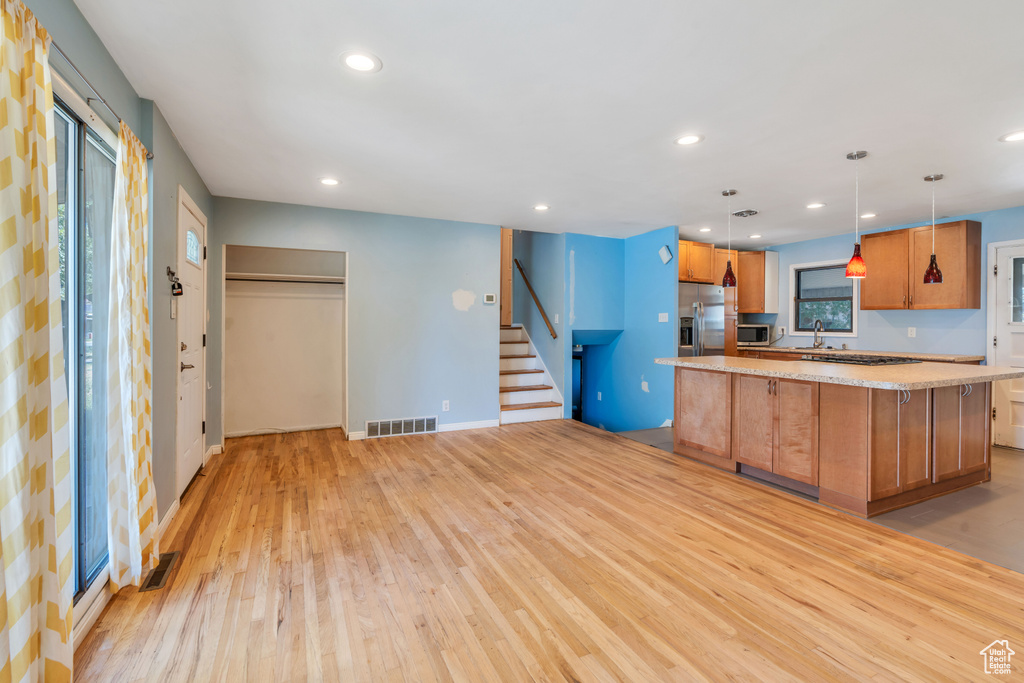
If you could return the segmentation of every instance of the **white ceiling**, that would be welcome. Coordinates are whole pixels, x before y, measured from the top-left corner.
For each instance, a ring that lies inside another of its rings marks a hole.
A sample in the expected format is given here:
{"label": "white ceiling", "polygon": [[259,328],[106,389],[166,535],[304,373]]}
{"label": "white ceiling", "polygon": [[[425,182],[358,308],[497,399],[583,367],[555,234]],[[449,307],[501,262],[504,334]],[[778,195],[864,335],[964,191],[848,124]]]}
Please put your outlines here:
{"label": "white ceiling", "polygon": [[[926,173],[945,173],[937,189],[940,216],[1024,205],[1024,143],[999,143],[999,135],[1024,128],[1024,3],[1019,0],[868,0],[833,2],[818,0],[659,0],[519,0],[501,3],[476,0],[274,1],[267,0],[144,2],[136,0],[75,0],[140,95],[155,100],[214,195],[497,224],[516,228],[622,237],[677,223],[683,235],[725,242],[725,187],[739,189],[734,208],[758,208],[759,216],[734,222],[739,245],[753,246],[745,236],[758,231],[769,245],[853,231],[853,167],[844,154],[862,148],[871,154],[861,163],[861,210],[879,214],[863,224],[868,229],[922,220],[931,212]],[[368,76],[340,67],[337,56],[355,47],[380,56],[384,69]],[[691,147],[675,146],[673,138],[694,131],[706,139]],[[333,190],[317,183],[326,174],[344,181]],[[804,206],[815,199],[829,205],[813,212]],[[532,211],[537,202],[552,205],[545,215]]]}

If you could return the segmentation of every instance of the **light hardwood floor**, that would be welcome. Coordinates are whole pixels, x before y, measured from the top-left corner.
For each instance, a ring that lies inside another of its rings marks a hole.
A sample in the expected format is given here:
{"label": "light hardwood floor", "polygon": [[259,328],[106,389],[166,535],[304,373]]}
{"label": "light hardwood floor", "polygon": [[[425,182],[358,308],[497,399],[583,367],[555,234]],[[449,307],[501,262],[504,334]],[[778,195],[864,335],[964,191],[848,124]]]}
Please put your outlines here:
{"label": "light hardwood floor", "polygon": [[998,638],[1024,648],[1024,576],[649,447],[569,420],[347,443],[333,430],[232,439],[187,496],[161,548],[183,553],[165,589],[141,594],[128,588],[113,600],[75,657],[76,681],[337,680],[383,681],[830,680],[983,680],[981,648]]}

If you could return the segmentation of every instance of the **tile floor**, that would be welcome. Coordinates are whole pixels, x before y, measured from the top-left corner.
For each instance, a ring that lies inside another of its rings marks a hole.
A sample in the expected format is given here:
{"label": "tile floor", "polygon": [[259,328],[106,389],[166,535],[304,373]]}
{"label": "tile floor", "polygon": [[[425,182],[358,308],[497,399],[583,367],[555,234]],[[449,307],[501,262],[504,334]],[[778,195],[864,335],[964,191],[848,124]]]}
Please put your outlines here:
{"label": "tile floor", "polygon": [[[992,451],[992,481],[872,518],[873,522],[958,551],[964,554],[1024,573],[1024,452],[995,447]],[[620,432],[622,436],[672,453],[672,427]]]}

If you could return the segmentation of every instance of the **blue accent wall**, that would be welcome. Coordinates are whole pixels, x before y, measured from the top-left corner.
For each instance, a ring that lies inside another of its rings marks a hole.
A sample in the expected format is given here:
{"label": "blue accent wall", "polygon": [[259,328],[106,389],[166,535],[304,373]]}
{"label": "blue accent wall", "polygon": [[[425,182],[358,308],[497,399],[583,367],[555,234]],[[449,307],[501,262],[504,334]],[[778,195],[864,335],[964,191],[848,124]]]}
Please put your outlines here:
{"label": "blue accent wall", "polygon": [[[349,430],[362,431],[366,420],[438,415],[440,425],[498,420],[499,306],[482,304],[483,293],[498,293],[500,276],[500,229],[495,226],[216,197],[209,236],[208,299],[210,322],[208,329],[208,432],[211,442],[219,442],[223,433],[221,376],[223,296],[222,256],[224,244],[348,252],[347,291],[349,352]],[[455,309],[453,293],[459,289],[474,293],[476,301],[465,311]],[[450,412],[441,412],[443,400],[450,401]]]}
{"label": "blue accent wall", "polygon": [[522,325],[527,332],[558,390],[564,398],[564,405],[570,405],[568,390],[572,383],[566,383],[566,373],[571,371],[571,363],[567,362],[565,347],[567,341],[565,331],[565,302],[566,280],[565,255],[566,235],[516,230],[513,235],[513,254],[523,267],[558,336],[553,339],[517,268],[513,264],[513,323]]}
{"label": "blue accent wall", "polygon": [[[826,343],[837,347],[844,343],[855,349],[891,351],[908,351],[984,355],[987,347],[987,295],[991,274],[987,261],[987,245],[992,242],[1024,239],[1024,206],[941,219],[941,223],[965,219],[979,221],[982,225],[982,262],[981,309],[934,310],[859,311],[858,337],[826,337]],[[851,256],[854,234],[842,235],[781,245],[769,248],[780,253],[780,313],[776,316],[746,316],[747,320],[770,322],[791,329],[790,310],[790,267],[795,264],[834,260],[846,260]],[[788,335],[777,344],[781,346],[808,346],[808,337]],[[896,226],[889,230],[931,224],[925,222]],[[916,338],[908,338],[907,327],[916,327]],[[873,265],[867,263],[869,278]],[[923,278],[923,271],[915,276]]]}

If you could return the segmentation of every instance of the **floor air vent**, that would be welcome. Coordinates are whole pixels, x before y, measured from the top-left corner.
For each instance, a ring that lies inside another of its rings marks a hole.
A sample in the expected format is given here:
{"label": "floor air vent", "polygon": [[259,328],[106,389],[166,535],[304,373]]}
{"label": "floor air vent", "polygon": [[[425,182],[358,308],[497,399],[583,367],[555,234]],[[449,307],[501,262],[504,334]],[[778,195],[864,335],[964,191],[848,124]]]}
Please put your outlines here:
{"label": "floor air vent", "polygon": [[437,432],[437,416],[431,417],[407,418],[389,420],[371,421],[366,422],[366,438],[377,438],[391,436]]}
{"label": "floor air vent", "polygon": [[179,555],[180,551],[176,551],[169,553],[164,553],[160,555],[158,565],[148,574],[138,592],[149,591],[159,589],[164,586]]}

